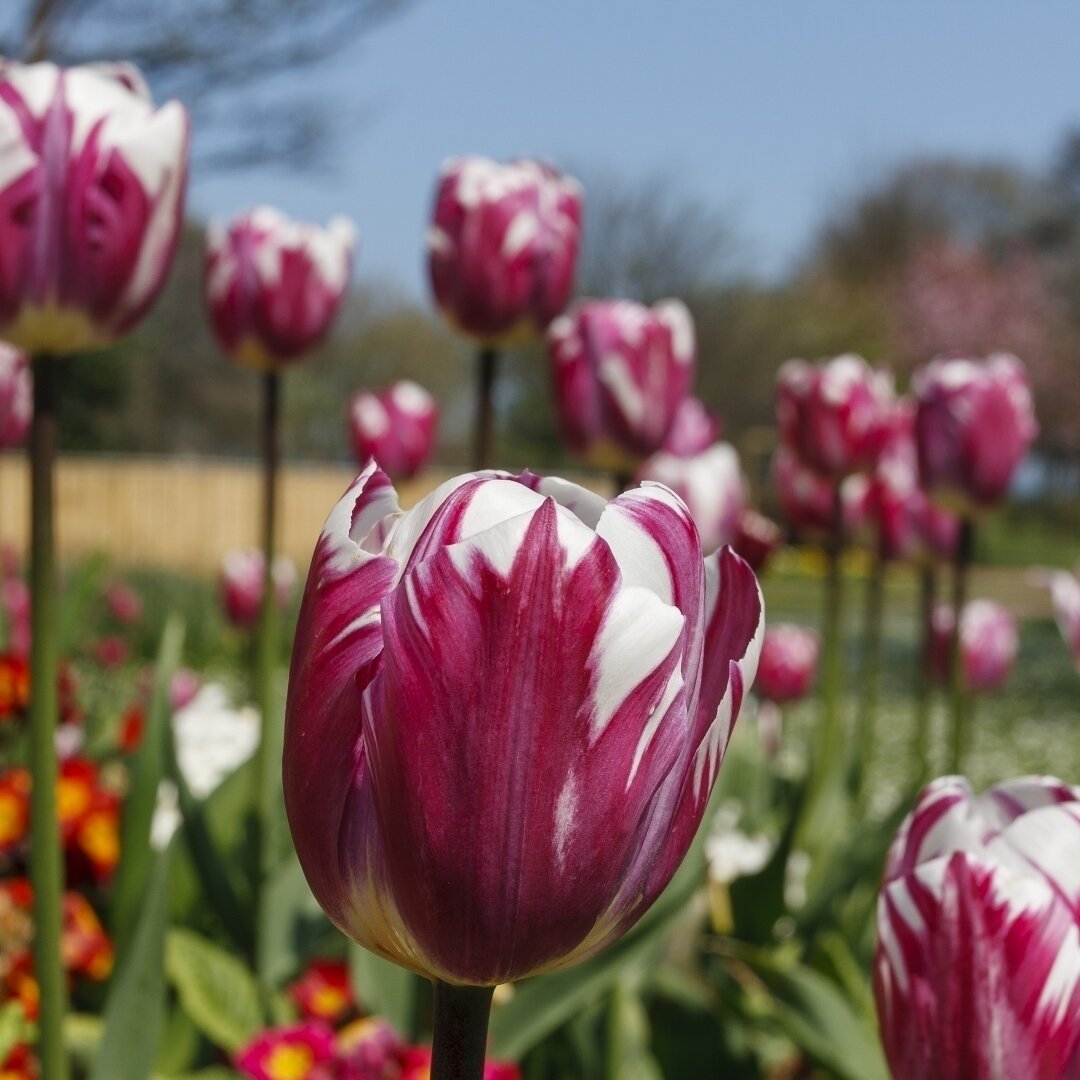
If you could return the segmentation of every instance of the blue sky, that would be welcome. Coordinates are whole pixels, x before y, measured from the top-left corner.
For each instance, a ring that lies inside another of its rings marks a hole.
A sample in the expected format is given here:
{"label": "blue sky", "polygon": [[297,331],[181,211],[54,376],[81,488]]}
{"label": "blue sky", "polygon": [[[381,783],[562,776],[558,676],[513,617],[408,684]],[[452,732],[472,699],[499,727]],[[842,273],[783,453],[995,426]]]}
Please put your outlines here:
{"label": "blue sky", "polygon": [[191,205],[201,214],[228,215],[255,202],[272,202],[293,215],[323,220],[336,210],[350,214],[361,229],[360,276],[389,278],[417,297],[426,295],[421,246],[437,167],[444,157],[465,151],[504,157],[527,153],[642,177],[662,169],[678,175],[685,189],[728,211],[754,269],[777,274],[806,245],[825,207],[907,154],[939,152],[1010,158],[1037,168],[1047,164],[1065,127],[1080,123],[1080,3],[1052,0],[1023,4],[992,0],[815,0],[675,0],[616,4],[597,0],[419,0],[416,6],[313,74],[329,108],[342,113],[340,164],[320,174],[266,170],[234,177],[194,177]]}

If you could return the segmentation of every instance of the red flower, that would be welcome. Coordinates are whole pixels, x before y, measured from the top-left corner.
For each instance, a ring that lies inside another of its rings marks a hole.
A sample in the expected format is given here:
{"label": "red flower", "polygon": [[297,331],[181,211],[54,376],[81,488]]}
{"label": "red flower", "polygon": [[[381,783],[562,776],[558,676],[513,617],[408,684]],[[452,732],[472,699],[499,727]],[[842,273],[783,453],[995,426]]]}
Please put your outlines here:
{"label": "red flower", "polygon": [[29,796],[31,788],[30,772],[22,768],[14,768],[0,774],[0,855],[9,854],[24,841],[28,833],[29,823]]}
{"label": "red flower", "polygon": [[101,637],[94,645],[94,656],[97,662],[104,668],[113,668],[119,666],[127,661],[130,655],[130,647],[124,639],[116,635],[108,635]]}
{"label": "red flower", "polygon": [[333,1062],[335,1049],[334,1034],[330,1028],[318,1022],[307,1022],[289,1026],[265,1030],[259,1034],[237,1053],[235,1060],[236,1067],[250,1080],[323,1080],[332,1076],[331,1070],[319,1067]]}
{"label": "red flower", "polygon": [[13,653],[0,654],[0,724],[14,717],[20,718],[24,715],[29,702],[29,668],[24,658]]}
{"label": "red flower", "polygon": [[349,977],[347,965],[339,961],[314,961],[299,979],[289,989],[289,995],[296,1004],[305,1019],[318,1020],[333,1024],[343,1019],[345,1015],[357,1008]]}

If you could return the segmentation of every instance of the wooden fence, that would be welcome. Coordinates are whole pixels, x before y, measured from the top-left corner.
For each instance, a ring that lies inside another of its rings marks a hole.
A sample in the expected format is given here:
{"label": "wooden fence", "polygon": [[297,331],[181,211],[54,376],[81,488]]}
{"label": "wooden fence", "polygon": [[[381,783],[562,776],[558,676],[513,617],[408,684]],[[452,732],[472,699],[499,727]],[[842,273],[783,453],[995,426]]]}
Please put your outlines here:
{"label": "wooden fence", "polygon": [[[63,561],[102,551],[120,564],[158,567],[204,575],[214,574],[227,550],[257,543],[260,473],[256,464],[157,458],[64,457],[57,466],[56,497],[58,543]],[[305,569],[326,516],[355,474],[353,467],[291,465],[284,470],[280,491],[279,548]],[[25,553],[29,520],[29,472],[24,454],[0,454],[0,540]],[[449,474],[433,473],[399,487],[403,505],[409,506]]]}

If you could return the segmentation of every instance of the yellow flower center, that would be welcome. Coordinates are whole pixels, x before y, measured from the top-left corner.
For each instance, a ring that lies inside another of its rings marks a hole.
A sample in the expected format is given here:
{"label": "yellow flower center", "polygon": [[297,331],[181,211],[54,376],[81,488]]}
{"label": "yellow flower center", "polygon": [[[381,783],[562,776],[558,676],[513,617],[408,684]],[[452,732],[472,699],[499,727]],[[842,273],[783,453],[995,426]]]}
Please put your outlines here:
{"label": "yellow flower center", "polygon": [[310,1008],[318,1016],[322,1018],[333,1018],[340,1014],[346,1006],[348,1000],[346,994],[338,987],[327,985],[323,985],[313,991],[310,1001]]}
{"label": "yellow flower center", "polygon": [[295,1044],[282,1044],[273,1049],[264,1063],[264,1070],[272,1080],[305,1080],[314,1064],[314,1055],[309,1047]]}
{"label": "yellow flower center", "polygon": [[70,823],[80,816],[89,806],[91,799],[91,792],[89,787],[83,779],[62,778],[57,781],[57,811],[61,824]]}
{"label": "yellow flower center", "polygon": [[26,823],[25,809],[22,799],[11,792],[5,791],[0,791],[0,848],[12,844],[20,840],[25,833]]}
{"label": "yellow flower center", "polygon": [[115,866],[119,858],[119,840],[117,819],[112,813],[99,812],[89,815],[79,831],[79,844],[97,867],[109,869]]}

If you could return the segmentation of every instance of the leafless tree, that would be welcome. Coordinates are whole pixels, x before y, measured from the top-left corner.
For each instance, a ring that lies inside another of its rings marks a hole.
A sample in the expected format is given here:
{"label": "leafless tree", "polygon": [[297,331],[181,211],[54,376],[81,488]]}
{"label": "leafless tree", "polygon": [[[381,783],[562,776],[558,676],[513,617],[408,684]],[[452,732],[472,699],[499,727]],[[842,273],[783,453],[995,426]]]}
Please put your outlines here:
{"label": "leafless tree", "polygon": [[403,9],[410,0],[5,0],[0,11],[0,53],[26,59],[51,59],[66,65],[101,59],[130,59],[140,66],[159,97],[180,97],[192,112],[198,136],[196,150],[201,166],[227,169],[273,162],[301,168],[325,155],[333,123],[343,115],[343,106],[294,76],[326,61],[389,16]]}

